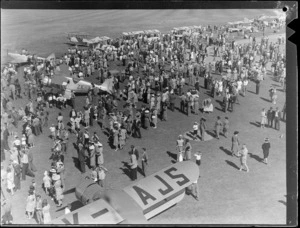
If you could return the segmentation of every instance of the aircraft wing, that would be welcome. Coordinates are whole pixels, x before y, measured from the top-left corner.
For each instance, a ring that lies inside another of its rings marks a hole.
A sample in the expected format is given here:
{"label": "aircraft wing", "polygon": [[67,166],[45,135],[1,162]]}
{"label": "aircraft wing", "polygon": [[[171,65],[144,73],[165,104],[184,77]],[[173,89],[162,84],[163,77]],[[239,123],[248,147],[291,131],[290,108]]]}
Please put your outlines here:
{"label": "aircraft wing", "polygon": [[66,225],[75,224],[118,224],[125,220],[124,219],[114,208],[104,200],[103,199],[99,199],[99,200],[93,202],[70,213],[57,218],[51,221],[51,224],[62,224]]}
{"label": "aircraft wing", "polygon": [[170,207],[182,200],[185,194],[185,188],[191,185],[194,181],[198,179],[199,175],[199,168],[194,162],[188,161],[176,163],[166,168],[145,178],[140,180],[136,183],[132,184],[128,186],[123,189],[130,197],[134,199],[141,208],[146,219],[149,219]]}
{"label": "aircraft wing", "polygon": [[8,56],[12,58],[12,61],[10,62],[15,63],[24,63],[28,62],[28,57],[30,56],[24,55],[13,53],[8,53]]}
{"label": "aircraft wing", "polygon": [[86,199],[90,199],[88,204],[66,215],[64,215],[51,221],[51,224],[120,224],[143,224],[147,223],[147,220],[155,216],[176,204],[184,198],[185,192],[185,188],[189,186],[199,178],[199,169],[195,162],[189,161],[176,163],[134,183],[126,187],[122,191],[116,190],[109,191],[99,197],[101,198],[93,202],[93,194],[98,195],[98,190],[93,189],[94,186],[92,180],[90,181],[80,182],[79,186],[76,187],[76,196],[78,200]]}

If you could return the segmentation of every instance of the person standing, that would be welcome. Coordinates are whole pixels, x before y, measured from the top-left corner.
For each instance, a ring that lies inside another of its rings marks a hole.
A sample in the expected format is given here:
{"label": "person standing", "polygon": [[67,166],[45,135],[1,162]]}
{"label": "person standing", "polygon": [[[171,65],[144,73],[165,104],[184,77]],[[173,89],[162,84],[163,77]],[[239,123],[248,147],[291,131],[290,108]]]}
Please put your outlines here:
{"label": "person standing", "polygon": [[199,189],[197,181],[198,183],[198,179],[196,179],[192,184],[192,194],[195,198],[198,202],[199,200]]}
{"label": "person standing", "polygon": [[38,224],[43,224],[43,220],[42,205],[42,200],[40,195],[37,195],[36,200],[36,207],[35,209],[36,213],[36,217]]}
{"label": "person standing", "polygon": [[52,219],[51,220],[50,209],[50,204],[48,204],[47,199],[44,199],[42,203],[42,209],[44,224],[46,224],[50,223]]}
{"label": "person standing", "polygon": [[138,166],[137,162],[137,158],[133,151],[131,151],[130,154],[130,161],[129,165],[131,169],[131,180],[133,181],[137,179],[137,166]]}
{"label": "person standing", "polygon": [[81,173],[85,173],[85,150],[83,145],[80,141],[78,144],[78,158],[80,165],[80,169]]}
{"label": "person standing", "polygon": [[268,125],[268,127],[272,128],[273,126],[273,121],[275,117],[275,112],[271,106],[267,113]]}
{"label": "person standing", "polygon": [[147,176],[148,162],[149,158],[148,160],[148,155],[146,149],[147,148],[143,148],[143,152],[141,157],[142,161],[142,170],[145,178]]}
{"label": "person standing", "polygon": [[9,192],[10,192],[13,197],[14,193],[14,189],[15,187],[14,180],[14,174],[11,168],[9,167],[7,167],[7,188]]}
{"label": "person standing", "polygon": [[259,95],[260,84],[260,80],[256,80],[256,94]]}
{"label": "person standing", "polygon": [[286,101],[282,110],[282,121],[285,121],[286,119]]}
{"label": "person standing", "polygon": [[267,123],[267,114],[265,110],[265,108],[263,108],[261,114],[261,128],[265,128],[265,124]]}
{"label": "person standing", "polygon": [[192,154],[192,147],[188,138],[187,140],[186,138],[185,143],[185,161],[191,160]]}
{"label": "person standing", "polygon": [[195,122],[193,126],[193,140],[196,140],[198,135],[198,130],[199,126],[197,122]]}
{"label": "person standing", "polygon": [[200,176],[200,170],[201,160],[202,154],[199,150],[198,152],[193,155],[196,157],[196,164],[198,165],[199,171],[199,178]]}
{"label": "person standing", "polygon": [[215,126],[216,138],[219,139],[220,132],[222,128],[222,124],[223,126],[221,119],[219,115],[217,118],[216,124],[215,122]]}
{"label": "person standing", "polygon": [[231,148],[232,156],[236,155],[238,152],[240,143],[239,140],[238,136],[239,132],[237,131],[235,131],[233,136],[232,137],[232,146]]}
{"label": "person standing", "polygon": [[176,147],[178,150],[177,161],[179,162],[183,161],[183,154],[182,156],[183,152],[184,140],[182,135],[179,135],[179,136],[176,142]]}
{"label": "person standing", "polygon": [[247,161],[248,149],[247,149],[245,144],[243,144],[242,148],[238,153],[239,158],[240,156],[241,165],[239,171],[242,171],[243,169],[244,166],[246,168],[246,172],[249,172],[249,169],[247,165]]}
{"label": "person standing", "polygon": [[228,117],[225,117],[225,119],[223,123],[223,133],[224,137],[226,137],[227,139],[229,127],[229,122]]}
{"label": "person standing", "polygon": [[279,131],[280,129],[280,124],[281,116],[281,112],[280,112],[278,107],[277,107],[274,114],[275,125],[275,129]]}
{"label": "person standing", "polygon": [[264,157],[263,162],[266,164],[268,164],[268,161],[267,160],[269,155],[269,151],[271,146],[268,138],[265,138],[265,142],[262,144],[262,148]]}
{"label": "person standing", "polygon": [[24,150],[21,152],[21,156],[22,172],[22,180],[26,180],[26,175],[29,171],[29,161],[28,156],[26,152],[26,150]]}
{"label": "person standing", "polygon": [[206,126],[205,122],[206,120],[203,116],[200,120],[200,124],[199,125],[201,140],[203,141],[205,140],[206,132]]}
{"label": "person standing", "polygon": [[27,198],[26,209],[27,218],[30,219],[33,217],[36,204],[36,198],[33,190],[31,188],[29,191],[29,194]]}
{"label": "person standing", "polygon": [[13,164],[14,172],[14,181],[15,189],[17,190],[21,190],[21,176],[22,170],[21,172],[21,167],[18,163],[17,161],[13,161],[12,166]]}
{"label": "person standing", "polygon": [[98,183],[103,189],[105,186],[105,180],[106,174],[108,171],[104,166],[100,165],[98,167],[98,174],[97,172],[98,180],[99,181]]}

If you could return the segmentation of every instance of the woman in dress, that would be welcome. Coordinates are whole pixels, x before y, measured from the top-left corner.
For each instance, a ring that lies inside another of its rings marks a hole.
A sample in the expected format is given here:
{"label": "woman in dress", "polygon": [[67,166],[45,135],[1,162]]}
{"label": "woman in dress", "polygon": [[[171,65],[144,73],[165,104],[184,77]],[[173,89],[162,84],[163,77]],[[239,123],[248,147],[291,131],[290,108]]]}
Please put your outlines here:
{"label": "woman in dress", "polygon": [[275,88],[274,88],[272,97],[271,98],[273,104],[276,105],[277,99],[278,95],[277,97],[277,92]]}
{"label": "woman in dress", "polygon": [[266,113],[265,108],[263,108],[261,114],[261,128],[265,128],[265,124],[267,123],[267,117]]}
{"label": "woman in dress", "polygon": [[57,206],[59,207],[62,206],[62,201],[64,197],[63,192],[62,183],[60,179],[57,179],[59,180],[55,181],[54,185],[55,191],[56,200],[58,204]]}
{"label": "woman in dress", "polygon": [[268,161],[267,160],[269,155],[269,151],[271,146],[270,145],[269,139],[267,138],[265,138],[265,141],[262,146],[263,153],[264,157],[263,162],[266,164],[268,164]]}
{"label": "woman in dress", "polygon": [[158,112],[157,114],[157,109],[153,108],[155,109],[152,111],[151,119],[153,127],[153,128],[157,128],[157,118]]}
{"label": "woman in dress", "polygon": [[29,192],[29,194],[27,198],[26,209],[26,213],[28,218],[31,219],[33,217],[35,209],[36,203],[36,198],[34,192],[34,190],[30,189]]}
{"label": "woman in dress", "polygon": [[42,203],[42,209],[43,219],[43,223],[46,224],[50,223],[52,219],[51,220],[50,209],[50,204],[48,204],[47,199],[44,199]]}
{"label": "woman in dress", "polygon": [[184,140],[182,135],[179,135],[177,142],[177,145],[176,146],[178,150],[178,154],[177,159],[178,162],[182,162],[183,160],[184,143]]}
{"label": "woman in dress", "polygon": [[126,143],[126,138],[127,132],[125,128],[123,127],[121,127],[119,134],[119,146],[121,150],[122,150]]}
{"label": "woman in dress", "polygon": [[200,130],[200,136],[202,141],[204,141],[206,137],[205,137],[207,133],[206,132],[206,125],[205,123],[206,119],[202,117],[200,120],[199,128]]}
{"label": "woman in dress", "polygon": [[49,191],[51,186],[51,178],[49,176],[48,171],[45,171],[44,173],[43,182],[43,186],[46,194],[49,195]]}
{"label": "woman in dress", "polygon": [[14,195],[14,190],[15,186],[14,181],[14,174],[11,168],[9,167],[7,167],[7,189],[12,193],[10,194]]}
{"label": "woman in dress", "polygon": [[114,126],[112,132],[113,130],[113,144],[115,148],[115,151],[119,150],[118,149],[119,141],[119,137],[118,139],[119,135],[119,129],[115,127]]}

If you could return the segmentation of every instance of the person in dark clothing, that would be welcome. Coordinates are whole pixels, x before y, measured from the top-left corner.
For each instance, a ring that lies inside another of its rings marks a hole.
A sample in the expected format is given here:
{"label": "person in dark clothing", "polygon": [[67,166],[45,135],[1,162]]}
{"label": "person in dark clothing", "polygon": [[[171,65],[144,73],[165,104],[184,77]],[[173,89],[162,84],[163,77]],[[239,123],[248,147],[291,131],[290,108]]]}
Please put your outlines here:
{"label": "person in dark clothing", "polygon": [[175,112],[174,111],[175,104],[176,96],[173,92],[171,92],[169,97],[170,107],[171,111]]}
{"label": "person in dark clothing", "polygon": [[83,173],[85,173],[85,150],[83,145],[80,141],[80,144],[79,142],[77,146],[78,148],[77,147],[78,152],[78,156],[80,171]]}
{"label": "person in dark clothing", "polygon": [[256,83],[256,94],[259,95],[260,84],[260,80],[257,80]]}
{"label": "person in dark clothing", "polygon": [[268,161],[267,160],[269,155],[269,151],[271,146],[268,138],[266,138],[264,143],[262,144],[262,148],[264,157],[263,162],[266,164],[268,164]]}
{"label": "person in dark clothing", "polygon": [[275,112],[271,106],[267,113],[268,125],[268,127],[272,128],[273,126],[273,121],[275,117]]}

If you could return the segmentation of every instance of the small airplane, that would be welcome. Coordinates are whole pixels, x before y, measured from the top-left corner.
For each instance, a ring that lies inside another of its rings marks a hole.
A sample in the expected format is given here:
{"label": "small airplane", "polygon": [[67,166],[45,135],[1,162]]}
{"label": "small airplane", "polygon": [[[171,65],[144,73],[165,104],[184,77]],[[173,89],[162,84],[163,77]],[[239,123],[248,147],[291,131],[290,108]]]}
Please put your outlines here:
{"label": "small airplane", "polygon": [[[67,90],[73,91],[76,93],[87,93],[93,87],[92,83],[84,80],[72,78],[73,77],[65,77],[67,80],[67,82],[62,84],[65,85]],[[102,85],[100,85],[94,84],[95,87],[100,88],[98,89],[109,93],[113,92],[112,91],[113,84],[113,80],[111,77],[110,79],[106,79]]]}
{"label": "small airplane", "polygon": [[242,28],[230,28],[227,30],[231,33],[235,32],[239,32],[242,31]]}
{"label": "small airplane", "polygon": [[35,55],[29,55],[14,53],[7,53],[7,54],[12,60],[9,62],[19,64],[31,63],[33,59],[37,59],[39,61],[43,61],[48,60],[55,59],[55,55],[54,53],[50,54],[47,58],[39,57]]}
{"label": "small airplane", "polygon": [[199,168],[194,162],[190,161],[176,163],[130,185],[121,190],[112,190],[103,193],[103,189],[96,183],[89,179],[85,179],[76,187],[75,192],[76,198],[82,202],[84,206],[65,215],[59,217],[49,222],[52,224],[135,224],[147,224],[148,220],[175,205],[183,199],[185,195],[185,189],[198,179],[199,175]]}
{"label": "small airplane", "polygon": [[66,43],[68,44],[76,46],[83,46],[87,47],[88,45],[88,41],[87,43],[88,39],[87,41],[88,34],[77,32],[71,32],[67,34],[68,40],[70,40]]}

